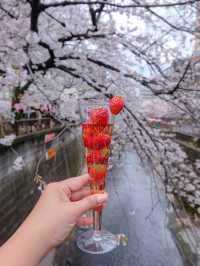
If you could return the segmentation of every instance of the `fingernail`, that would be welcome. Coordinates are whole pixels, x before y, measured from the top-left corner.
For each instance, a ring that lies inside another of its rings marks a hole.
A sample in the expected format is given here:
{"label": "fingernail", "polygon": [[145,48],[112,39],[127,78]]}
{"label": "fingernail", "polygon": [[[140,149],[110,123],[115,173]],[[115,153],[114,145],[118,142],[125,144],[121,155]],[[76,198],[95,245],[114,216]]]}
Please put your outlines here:
{"label": "fingernail", "polygon": [[97,197],[97,203],[103,203],[107,201],[108,197],[108,195],[106,194],[99,194]]}

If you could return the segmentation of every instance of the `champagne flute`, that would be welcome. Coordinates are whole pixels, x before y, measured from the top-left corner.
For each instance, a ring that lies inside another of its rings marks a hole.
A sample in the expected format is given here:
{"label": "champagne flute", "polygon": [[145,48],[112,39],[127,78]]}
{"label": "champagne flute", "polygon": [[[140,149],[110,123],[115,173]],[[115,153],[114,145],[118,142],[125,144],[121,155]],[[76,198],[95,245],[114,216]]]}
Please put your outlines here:
{"label": "champagne flute", "polygon": [[[80,108],[80,112],[82,125],[82,132],[83,142],[85,149],[85,154],[87,165],[88,172],[91,178],[91,193],[103,193],[105,189],[105,180],[107,173],[108,165],[108,161],[110,153],[110,147],[112,136],[113,121],[113,117],[110,112],[109,105],[102,101],[91,99],[86,100],[80,100],[79,104]],[[118,245],[118,241],[116,236],[106,230],[102,229],[102,210],[103,206],[100,205],[93,210],[93,229],[87,231],[83,233],[78,237],[77,242],[78,247],[83,251],[88,253],[95,254],[101,254],[106,253],[114,249]]]}

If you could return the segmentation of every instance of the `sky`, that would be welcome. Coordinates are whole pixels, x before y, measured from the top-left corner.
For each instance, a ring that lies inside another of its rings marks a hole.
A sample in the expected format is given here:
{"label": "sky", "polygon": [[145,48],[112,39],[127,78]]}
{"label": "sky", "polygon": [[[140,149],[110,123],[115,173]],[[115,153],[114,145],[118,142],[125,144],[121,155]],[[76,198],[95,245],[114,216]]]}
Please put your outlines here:
{"label": "sky", "polygon": [[[157,35],[159,38],[162,34],[162,31],[158,32],[143,20],[139,17],[134,15],[126,16],[126,14],[121,14],[118,12],[113,13],[113,17],[116,23],[117,30],[122,33],[123,33],[125,29],[129,30],[133,30],[132,35],[136,37],[139,36],[149,34]],[[176,48],[181,53],[181,57],[184,58],[191,56],[193,52],[194,46],[194,38],[191,34],[183,33],[179,31],[174,30],[165,37],[165,49]],[[129,63],[132,69],[133,68],[138,72],[147,77],[153,76],[149,68],[145,63],[138,65],[135,64],[135,59],[131,52],[126,51],[125,54],[129,59]],[[178,15],[177,10],[170,8],[172,9],[157,8],[156,11],[158,14],[162,16],[175,25],[177,24]],[[169,62],[165,63],[165,57],[161,55],[160,59],[162,63],[160,66],[163,70],[169,67],[176,57],[172,56],[169,58]],[[171,28],[164,23],[160,21],[160,25],[165,31]],[[186,48],[182,49],[182,42],[181,33],[185,38],[185,47]],[[191,20],[192,23],[192,17]],[[188,26],[189,28],[189,23]]]}

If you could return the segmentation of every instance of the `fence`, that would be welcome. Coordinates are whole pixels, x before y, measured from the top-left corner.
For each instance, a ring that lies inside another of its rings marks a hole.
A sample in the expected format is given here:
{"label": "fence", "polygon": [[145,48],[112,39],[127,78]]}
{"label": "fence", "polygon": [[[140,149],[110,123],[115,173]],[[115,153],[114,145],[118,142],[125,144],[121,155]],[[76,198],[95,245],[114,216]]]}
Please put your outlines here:
{"label": "fence", "polygon": [[13,123],[3,120],[5,119],[0,118],[0,137],[2,137],[6,135],[14,133],[15,134],[18,136],[27,135],[37,132],[39,132],[48,129],[56,128],[61,126],[61,124],[57,121],[50,117],[44,117],[44,118],[37,119],[39,118],[23,119],[15,120],[15,123],[11,124]]}

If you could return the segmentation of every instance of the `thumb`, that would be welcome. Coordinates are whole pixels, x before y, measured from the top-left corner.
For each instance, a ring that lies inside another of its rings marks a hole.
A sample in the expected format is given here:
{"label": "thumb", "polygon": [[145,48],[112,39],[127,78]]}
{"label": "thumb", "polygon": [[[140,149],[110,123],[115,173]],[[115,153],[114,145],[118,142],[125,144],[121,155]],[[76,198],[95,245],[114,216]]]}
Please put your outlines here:
{"label": "thumb", "polygon": [[74,209],[77,215],[79,216],[85,212],[98,206],[103,204],[107,202],[108,198],[108,194],[106,193],[102,193],[100,194],[94,194],[84,198],[81,200],[74,202]]}

